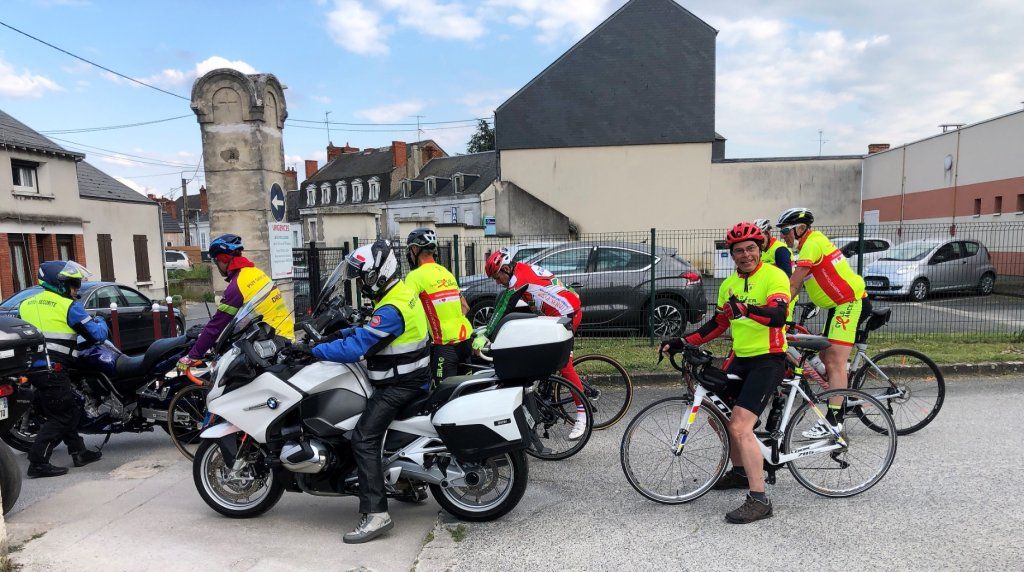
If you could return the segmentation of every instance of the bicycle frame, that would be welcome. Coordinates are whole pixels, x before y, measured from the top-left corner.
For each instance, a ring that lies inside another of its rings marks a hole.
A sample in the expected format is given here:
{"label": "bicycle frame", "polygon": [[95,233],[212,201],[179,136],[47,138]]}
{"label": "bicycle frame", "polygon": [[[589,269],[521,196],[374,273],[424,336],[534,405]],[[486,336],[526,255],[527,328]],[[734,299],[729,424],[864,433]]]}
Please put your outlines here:
{"label": "bicycle frame", "polygon": [[[829,424],[825,425],[830,428],[837,441],[833,443],[830,439],[823,439],[785,454],[780,453],[779,449],[781,434],[777,431],[767,439],[769,446],[760,438],[756,439],[763,458],[771,465],[780,466],[802,457],[834,451],[847,446],[845,439]],[[701,404],[707,399],[727,420],[731,419],[731,408],[714,393],[698,383],[695,389],[693,403],[688,414],[681,419],[674,455],[678,456],[682,454],[692,425],[695,421]],[[804,391],[801,385],[802,378],[798,376],[793,378],[783,380],[782,385],[789,388],[779,427],[787,427],[790,421],[796,399],[798,395],[802,398],[821,420],[825,421],[825,416]]]}

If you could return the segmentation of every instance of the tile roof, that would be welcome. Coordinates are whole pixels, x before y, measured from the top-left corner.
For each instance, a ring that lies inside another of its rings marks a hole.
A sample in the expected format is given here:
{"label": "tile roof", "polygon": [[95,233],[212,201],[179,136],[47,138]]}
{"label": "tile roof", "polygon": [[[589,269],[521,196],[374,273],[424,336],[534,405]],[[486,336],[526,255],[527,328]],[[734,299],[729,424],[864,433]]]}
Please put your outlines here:
{"label": "tile roof", "polygon": [[72,159],[79,159],[84,158],[84,154],[67,150],[52,141],[6,113],[0,109],[0,148],[16,149],[34,152],[52,154]]}
{"label": "tile roof", "polygon": [[125,202],[131,202],[155,204],[151,199],[137,192],[85,161],[76,164],[79,192],[80,197],[88,199],[98,199]]}
{"label": "tile roof", "polygon": [[717,31],[672,0],[631,0],[501,105],[494,114],[497,150],[701,142],[715,140],[715,42]]}

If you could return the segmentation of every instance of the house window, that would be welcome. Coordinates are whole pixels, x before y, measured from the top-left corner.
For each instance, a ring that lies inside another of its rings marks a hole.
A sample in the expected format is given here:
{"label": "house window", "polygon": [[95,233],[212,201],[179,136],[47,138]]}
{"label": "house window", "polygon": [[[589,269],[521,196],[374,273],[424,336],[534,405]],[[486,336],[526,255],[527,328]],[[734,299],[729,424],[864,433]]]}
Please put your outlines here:
{"label": "house window", "polygon": [[1003,196],[995,196],[995,206],[994,210],[996,215],[1002,214],[1002,210]]}
{"label": "house window", "polygon": [[11,160],[12,168],[13,182],[14,186],[21,187],[25,190],[30,190],[38,193],[37,170],[39,164],[25,161]]}
{"label": "house window", "polygon": [[294,248],[298,248],[301,246],[300,241],[299,234],[297,230],[293,230],[292,232],[293,238],[293,246]]}
{"label": "house window", "polygon": [[149,282],[151,279],[149,266],[148,247],[148,237],[145,235],[133,235],[135,262],[137,277],[137,282]]}
{"label": "house window", "polygon": [[1019,213],[1024,212],[1024,194],[1018,194],[1016,203],[1016,211]]}
{"label": "house window", "polygon": [[330,203],[330,184],[325,182],[321,186],[321,204],[326,205]]}
{"label": "house window", "polygon": [[453,176],[452,181],[454,194],[459,194],[464,191],[464,179],[463,174],[459,173]]}
{"label": "house window", "polygon": [[980,216],[981,212],[982,200],[981,198],[977,198],[975,199],[974,200],[974,216]]}
{"label": "house window", "polygon": [[315,198],[316,190],[314,185],[308,185],[307,188],[307,206],[313,206],[315,203]]}
{"label": "house window", "polygon": [[363,181],[360,179],[355,179],[352,184],[352,201],[355,203],[361,202],[363,194]]}
{"label": "house window", "polygon": [[310,241],[317,241],[317,224],[315,220],[310,220],[309,224],[310,232]]}
{"label": "house window", "polygon": [[33,273],[30,264],[29,252],[24,235],[20,234],[8,234],[8,244],[10,252],[10,263],[13,271],[14,287],[17,292],[34,285],[32,278]]}
{"label": "house window", "polygon": [[208,236],[206,232],[201,232],[200,237],[201,247],[203,250],[207,250],[207,246]]}
{"label": "house window", "polygon": [[343,204],[347,197],[347,181],[338,181],[335,186],[336,188],[336,200],[338,204]]}
{"label": "house window", "polygon": [[372,177],[369,181],[369,201],[375,201],[379,200],[380,190],[380,181],[379,177]]}
{"label": "house window", "polygon": [[411,181],[407,179],[401,181],[401,192],[403,198],[408,198],[411,193]]}
{"label": "house window", "polygon": [[464,216],[463,223],[471,225],[475,225],[478,224],[474,220],[474,214],[472,209],[464,209]]}
{"label": "house window", "polygon": [[57,255],[59,260],[69,261],[70,260],[74,260],[74,244],[72,235],[65,235],[61,234],[56,236]]}
{"label": "house window", "polygon": [[436,191],[436,177],[428,177],[424,179],[426,191],[427,196],[433,196]]}

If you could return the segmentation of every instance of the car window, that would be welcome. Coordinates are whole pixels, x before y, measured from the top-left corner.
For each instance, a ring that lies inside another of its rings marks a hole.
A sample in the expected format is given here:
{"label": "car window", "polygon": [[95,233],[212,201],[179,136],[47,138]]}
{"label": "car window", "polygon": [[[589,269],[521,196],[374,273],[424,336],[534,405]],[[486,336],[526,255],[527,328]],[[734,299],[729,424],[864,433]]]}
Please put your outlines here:
{"label": "car window", "polygon": [[120,287],[120,291],[124,298],[127,306],[134,307],[151,307],[151,302],[146,297],[135,291],[124,287]]}
{"label": "car window", "polygon": [[932,250],[936,245],[935,241],[919,240],[902,243],[890,249],[881,260],[904,261],[916,261],[924,259]]}
{"label": "car window", "polygon": [[585,272],[590,252],[590,248],[579,248],[557,252],[549,255],[535,262],[546,269],[555,274],[578,273]]}
{"label": "car window", "polygon": [[115,303],[121,306],[126,306],[124,300],[120,298],[117,286],[107,286],[96,289],[91,297],[87,300],[85,305],[87,309],[108,309],[111,303]]}
{"label": "car window", "polygon": [[931,262],[936,263],[947,262],[958,258],[959,249],[955,246],[958,244],[954,242],[952,243],[947,243],[940,247],[932,257]]}
{"label": "car window", "polygon": [[33,287],[20,291],[3,302],[3,307],[8,308],[13,308],[19,306],[21,302],[41,292],[43,288],[37,287]]}
{"label": "car window", "polygon": [[979,250],[979,243],[965,241],[960,244],[964,251],[964,256],[973,256],[977,254]]}
{"label": "car window", "polygon": [[615,248],[600,248],[597,253],[596,272],[621,271],[639,270],[650,266],[650,255],[630,250]]}
{"label": "car window", "polygon": [[522,248],[517,251],[513,258],[513,262],[519,262],[531,257],[541,251],[546,249],[544,247],[532,247],[528,248]]}

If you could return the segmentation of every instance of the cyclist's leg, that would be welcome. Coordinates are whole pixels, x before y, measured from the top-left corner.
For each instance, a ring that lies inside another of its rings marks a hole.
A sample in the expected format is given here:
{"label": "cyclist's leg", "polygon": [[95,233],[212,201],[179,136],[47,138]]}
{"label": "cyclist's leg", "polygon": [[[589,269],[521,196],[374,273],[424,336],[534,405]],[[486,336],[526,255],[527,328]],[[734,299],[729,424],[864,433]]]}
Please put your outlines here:
{"label": "cyclist's leg", "polygon": [[[847,366],[856,336],[856,331],[862,309],[862,300],[840,305],[829,312],[825,335],[832,345],[819,354],[826,368],[826,376],[832,389],[846,389],[848,385],[848,375]],[[834,403],[830,402],[828,416],[830,422],[834,424],[842,421],[842,398],[837,398]]]}

